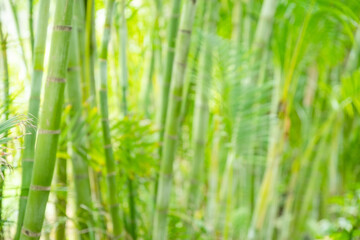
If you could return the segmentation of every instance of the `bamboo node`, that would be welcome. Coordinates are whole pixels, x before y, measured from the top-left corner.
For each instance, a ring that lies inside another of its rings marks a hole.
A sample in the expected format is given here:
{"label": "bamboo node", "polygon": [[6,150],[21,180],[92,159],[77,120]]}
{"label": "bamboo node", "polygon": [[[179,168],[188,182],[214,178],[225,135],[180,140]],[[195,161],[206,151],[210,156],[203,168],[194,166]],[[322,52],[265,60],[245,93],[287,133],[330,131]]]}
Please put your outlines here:
{"label": "bamboo node", "polygon": [[51,82],[64,83],[66,82],[66,79],[65,78],[61,78],[48,76],[47,79],[47,81]]}
{"label": "bamboo node", "polygon": [[72,26],[62,25],[55,25],[53,28],[54,31],[70,31],[72,30]]}
{"label": "bamboo node", "polygon": [[88,228],[80,230],[78,232],[81,236],[81,234],[85,234],[93,231],[91,228]]}
{"label": "bamboo node", "polygon": [[39,129],[38,132],[38,134],[60,134],[61,132],[61,130],[53,130]]}
{"label": "bamboo node", "polygon": [[172,97],[174,100],[179,102],[182,101],[182,97],[174,94],[172,94]]}
{"label": "bamboo node", "polygon": [[31,185],[30,188],[30,190],[37,191],[50,191],[51,189],[51,187],[49,186]]}
{"label": "bamboo node", "polygon": [[81,180],[82,179],[87,179],[88,177],[88,175],[86,174],[76,174],[75,177],[75,179]]}
{"label": "bamboo node", "polygon": [[191,30],[185,29],[180,29],[180,31],[186,34],[190,34],[189,35],[193,32]]}
{"label": "bamboo node", "polygon": [[186,63],[181,62],[177,62],[175,63],[183,67],[184,69],[186,67]]}
{"label": "bamboo node", "polygon": [[71,72],[74,71],[79,71],[80,69],[80,67],[79,66],[75,66],[73,67],[69,67],[68,66],[67,71]]}
{"label": "bamboo node", "polygon": [[170,18],[179,18],[180,16],[180,14],[172,14],[171,13]]}
{"label": "bamboo node", "polygon": [[113,204],[112,204],[108,207],[113,208],[117,207],[121,204],[118,203],[115,203]]}
{"label": "bamboo node", "polygon": [[108,149],[112,147],[112,144],[108,144],[103,146],[105,147],[103,148]]}
{"label": "bamboo node", "polygon": [[25,158],[21,161],[26,162],[34,162],[34,159],[29,158]]}
{"label": "bamboo node", "polygon": [[23,227],[22,228],[22,233],[26,236],[33,238],[39,237],[41,236],[41,232],[35,233],[37,232],[33,232]]}
{"label": "bamboo node", "polygon": [[175,48],[168,46],[167,50],[169,51],[167,52],[175,52]]}
{"label": "bamboo node", "polygon": [[30,99],[33,100],[40,100],[40,96],[30,96]]}
{"label": "bamboo node", "polygon": [[107,177],[116,176],[116,171],[112,172],[111,172],[107,174]]}
{"label": "bamboo node", "polygon": [[177,140],[177,135],[166,134],[167,137],[173,140]]}

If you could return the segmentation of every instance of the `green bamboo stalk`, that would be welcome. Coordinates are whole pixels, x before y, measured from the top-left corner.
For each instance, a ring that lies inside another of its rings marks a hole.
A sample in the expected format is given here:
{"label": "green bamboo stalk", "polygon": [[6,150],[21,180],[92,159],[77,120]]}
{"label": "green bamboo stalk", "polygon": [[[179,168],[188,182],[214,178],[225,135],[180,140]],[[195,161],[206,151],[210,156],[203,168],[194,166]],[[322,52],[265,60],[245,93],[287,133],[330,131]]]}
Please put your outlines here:
{"label": "green bamboo stalk", "polygon": [[[56,218],[59,222],[55,231],[55,240],[62,240],[66,239],[66,223],[65,218],[66,220],[67,197],[67,160],[65,156],[61,156],[57,158],[56,167],[56,182],[57,186],[55,206],[56,206]],[[66,142],[62,142],[64,143],[59,144],[59,152],[65,154],[67,151],[67,147]]]}
{"label": "green bamboo stalk", "polygon": [[215,116],[214,119],[214,138],[212,144],[208,176],[208,186],[206,212],[205,218],[206,220],[206,226],[208,230],[209,235],[209,239],[215,239],[215,235],[216,215],[217,211],[215,210],[218,204],[217,199],[217,193],[219,177],[219,170],[220,150],[222,137],[221,134],[223,133],[222,128],[220,116]]}
{"label": "green bamboo stalk", "polygon": [[[153,87],[153,80],[155,68],[155,62],[156,58],[153,38],[154,34],[150,34],[152,35],[151,39],[152,39],[150,55],[150,59],[148,68],[147,73],[143,81],[142,87],[140,95],[142,105],[144,114],[146,118],[150,118],[151,116],[151,111],[150,107],[151,103],[151,94]],[[154,20],[157,21],[158,19]]]}
{"label": "green bamboo stalk", "polygon": [[[85,85],[89,85],[89,97],[85,97],[89,104],[90,109],[97,108],[96,86],[95,79],[95,65],[96,53],[95,30],[95,23],[94,19],[95,9],[95,5],[94,0],[88,0],[86,7],[85,37],[85,49],[84,56],[85,54],[84,65],[84,74],[85,78],[83,82]],[[93,191],[94,206],[96,207],[96,222],[98,230],[98,236],[100,239],[104,239],[106,230],[106,220],[104,214],[104,207],[103,200],[101,194],[102,191],[100,181],[101,176],[101,172],[96,172],[96,170],[90,167],[89,172],[90,176],[91,184]],[[90,149],[95,145],[90,139],[89,141]]]}
{"label": "green bamboo stalk", "polygon": [[119,198],[117,190],[116,173],[117,173],[116,168],[113,150],[111,140],[108,111],[107,81],[107,65],[108,45],[110,38],[111,23],[113,10],[114,6],[114,0],[108,0],[106,7],[106,16],[100,56],[100,75],[101,79],[100,92],[100,107],[102,120],[102,124],[104,143],[104,148],[106,160],[106,167],[108,187],[110,212],[113,226],[113,231],[115,239],[121,238],[121,235],[120,204]]}
{"label": "green bamboo stalk", "polygon": [[[165,65],[162,82],[160,102],[160,111],[158,111],[157,119],[157,124],[159,128],[159,142],[161,143],[159,149],[159,158],[161,159],[163,144],[165,125],[169,96],[169,91],[171,83],[174,59],[175,55],[176,39],[177,38],[179,22],[181,6],[181,0],[172,0],[170,20],[167,31],[167,45],[166,50]],[[156,200],[158,192],[158,180],[159,176],[157,174],[154,189],[154,203],[156,206]],[[152,208],[155,210],[156,207]]]}
{"label": "green bamboo stalk", "polygon": [[161,1],[155,0],[155,14],[153,24],[150,35],[150,59],[146,74],[142,85],[140,96],[144,113],[146,118],[150,118],[152,111],[150,101],[151,103],[151,94],[153,90],[153,81],[156,74],[156,59],[158,52],[158,48],[160,48],[159,30],[159,22],[162,10],[162,6]]}
{"label": "green bamboo stalk", "polygon": [[79,54],[80,74],[82,82],[82,92],[83,102],[86,102],[88,100],[90,91],[89,90],[89,85],[86,78],[86,75],[85,70],[86,72],[85,59],[86,29],[86,17],[85,0],[81,0],[74,6],[74,10],[76,13],[73,20],[74,22],[74,27],[76,24],[76,29],[78,33],[77,36],[78,43],[79,49],[78,47]]}
{"label": "green bamboo stalk", "polygon": [[[254,38],[252,45],[252,51],[253,56],[251,58],[250,65],[252,68],[257,58],[258,59],[261,58],[261,67],[260,74],[256,75],[256,84],[260,85],[264,82],[267,63],[268,47],[270,38],[272,31],[274,18],[277,7],[278,0],[268,0],[263,2],[259,19]],[[251,168],[250,184],[251,182],[249,203],[253,220],[250,227],[248,236],[251,240],[256,231],[253,224],[257,221],[255,219],[262,218],[257,215],[259,208],[264,207],[261,197],[266,197],[262,195],[256,204],[255,201],[255,194],[257,186],[256,182],[256,176],[257,170],[254,166],[250,166]],[[275,182],[274,177],[277,170],[279,158],[275,156],[273,162],[267,165],[277,169],[272,172],[265,176],[263,181],[265,185]],[[256,143],[256,135],[254,135],[249,144],[250,156],[253,156],[254,154]],[[260,191],[268,191],[272,187],[265,186],[264,185]],[[255,120],[254,125],[254,129],[258,129],[259,122]],[[275,95],[277,91],[276,87],[273,92]],[[268,192],[261,193],[267,196]],[[254,159],[249,159],[252,164]],[[278,97],[272,97],[273,101]],[[272,105],[278,105],[274,101]],[[275,130],[274,131],[273,135],[277,134]],[[270,152],[268,156],[273,156]],[[255,109],[256,112],[256,106]]]}
{"label": "green bamboo stalk", "polygon": [[23,225],[20,238],[21,240],[32,239],[39,239],[41,235],[41,231],[44,219],[44,215],[48,198],[55,165],[57,147],[60,131],[60,121],[62,113],[68,56],[70,41],[73,4],[72,0],[63,1],[59,0],[56,3],[54,22],[49,59],[49,66],[45,88],[44,102],[41,113],[40,118],[39,128],[37,132],[37,142],[35,150],[35,159],[28,200],[25,213]]}
{"label": "green bamboo stalk", "polygon": [[85,79],[84,81],[86,85],[89,85],[89,91],[90,93],[89,98],[90,106],[93,108],[97,106],[96,97],[96,89],[94,69],[95,63],[96,52],[95,47],[96,44],[94,40],[95,33],[94,14],[95,7],[94,0],[88,0],[87,3],[86,13],[85,32],[85,54],[84,52],[85,57],[84,61],[85,73]]}
{"label": "green bamboo stalk", "polygon": [[128,79],[127,58],[127,53],[126,49],[127,43],[127,26],[125,14],[125,10],[126,0],[122,0],[121,5],[121,10],[120,15],[121,15],[120,36],[120,49],[121,55],[120,53],[121,72],[121,76],[122,98],[122,109],[125,117],[128,113],[127,99],[128,85]]}
{"label": "green bamboo stalk", "polygon": [[[0,20],[0,34],[1,54],[3,67],[3,81],[4,107],[4,113],[5,121],[9,119],[10,107],[10,101],[9,78],[8,60],[7,53],[7,40],[2,28],[2,24]],[[2,213],[3,207],[3,198],[4,196],[3,191],[5,183],[5,168],[6,167],[1,164],[1,170],[0,168],[1,173],[0,182],[0,238],[1,240],[5,239]],[[4,150],[6,153],[6,148],[7,146],[6,143],[4,146],[5,150]],[[5,138],[8,134],[6,131],[4,135]]]}
{"label": "green bamboo stalk", "polygon": [[[46,0],[40,0],[37,15],[38,20],[37,23],[34,47],[33,64],[33,69],[31,83],[31,90],[28,109],[28,117],[31,121],[33,126],[37,126],[40,104],[41,86],[44,68],[43,66],[44,60],[47,30],[47,26],[49,15],[50,1]],[[19,239],[23,222],[31,178],[35,151],[36,129],[30,126],[26,126],[26,132],[31,134],[25,135],[24,150],[22,160],[22,179],[19,206],[19,210],[15,240]]]}
{"label": "green bamboo stalk", "polygon": [[31,51],[33,57],[34,43],[34,39],[33,22],[33,0],[28,0],[29,8],[29,27],[30,37]]}
{"label": "green bamboo stalk", "polygon": [[[253,42],[249,44],[248,42],[251,37],[248,29],[244,34],[244,41],[248,46],[246,47],[251,47],[252,54],[250,58],[249,70],[253,69],[257,60],[261,59],[260,71],[247,79],[250,79],[250,83],[244,82],[247,84],[254,84],[261,86],[264,82],[266,74],[265,74],[268,63],[267,54],[268,56],[268,48],[272,31],[274,18],[277,7],[278,0],[269,0],[263,2]],[[257,114],[255,114],[255,120],[252,124],[252,128],[256,131],[249,140],[248,153],[249,159],[247,159],[250,164],[245,165],[245,173],[241,175],[247,175],[244,180],[249,183],[249,191],[244,194],[245,196],[249,196],[249,198],[245,200],[245,204],[250,210],[250,219],[255,207],[255,197],[257,190],[257,174],[262,170],[257,166],[255,164],[255,150],[257,142],[257,131],[259,123]],[[250,23],[250,12],[252,7],[253,1],[247,2],[247,13],[245,19],[245,28],[248,28]],[[258,105],[254,106],[254,111],[257,113]]]}
{"label": "green bamboo stalk", "polygon": [[14,1],[13,0],[9,0],[10,7],[13,15],[16,31],[17,33],[20,46],[21,53],[22,55],[22,59],[27,72],[29,72],[29,67],[26,58],[25,51],[24,42],[21,36],[21,34],[19,20],[17,12],[17,7]]}
{"label": "green bamboo stalk", "polygon": [[278,3],[278,0],[267,0],[265,1],[264,1],[262,6],[256,30],[253,43],[252,44],[252,48],[257,50],[263,48],[265,48],[268,44],[272,31],[274,18]]}
{"label": "green bamboo stalk", "polygon": [[[190,185],[188,195],[188,200],[187,204],[188,208],[188,216],[193,219],[194,211],[198,208],[200,189],[203,182],[203,166],[205,159],[205,147],[207,138],[207,134],[209,117],[209,96],[212,74],[212,47],[209,41],[205,40],[203,52],[201,55],[200,64],[200,71],[199,78],[196,84],[196,95],[193,124],[193,141],[192,145],[194,150],[192,160],[192,164],[190,176]],[[209,0],[205,23],[205,31],[208,35],[214,33],[216,29],[216,8],[217,8],[215,0]],[[192,238],[192,232],[190,229],[188,237]]]}
{"label": "green bamboo stalk", "polygon": [[244,10],[244,23],[242,31],[243,39],[243,49],[248,50],[250,50],[251,46],[253,32],[252,31],[253,20],[252,19],[252,13],[254,6],[254,1],[252,0],[244,0],[243,4]]}
{"label": "green bamboo stalk", "polygon": [[179,120],[180,115],[182,94],[187,62],[191,39],[191,35],[196,9],[196,0],[188,0],[185,5],[180,25],[176,47],[173,71],[172,76],[171,85],[165,130],[163,153],[161,157],[161,164],[156,205],[156,213],[155,211],[152,239],[165,240],[167,235],[167,214],[171,192],[173,165],[175,157],[176,147],[179,131]]}
{"label": "green bamboo stalk", "polygon": [[[311,162],[311,167],[307,168],[307,175],[299,179],[298,186],[306,186],[304,190],[304,194],[299,195],[297,200],[299,203],[299,209],[294,217],[293,231],[291,232],[291,236],[300,236],[300,233],[304,228],[305,223],[307,219],[308,214],[317,191],[319,191],[320,187],[321,180],[324,176],[324,172],[320,168],[322,164],[328,156],[328,152],[325,150],[327,146],[326,135],[325,135],[320,143],[315,156],[312,163]],[[333,138],[333,142],[337,143],[338,137],[339,127],[339,123],[334,123],[338,126],[334,130],[336,135]],[[335,149],[338,147],[334,145]],[[328,132],[324,134],[329,134]]]}
{"label": "green bamboo stalk", "polygon": [[236,0],[234,4],[234,6],[232,18],[233,25],[232,32],[232,39],[238,51],[241,49],[241,42],[242,38],[243,22],[244,22],[243,18],[243,8],[244,8],[242,0]]}
{"label": "green bamboo stalk", "polygon": [[[125,12],[126,0],[122,0],[120,4],[120,21],[121,19],[120,28],[120,54],[121,76],[122,102],[121,106],[125,118],[128,116],[128,105],[127,101],[128,89],[128,80],[127,57],[127,53],[126,49],[127,41],[127,26]],[[130,224],[129,228],[130,234],[133,240],[137,240],[136,208],[135,200],[136,196],[136,187],[134,181],[129,177],[127,177],[128,197],[128,203],[130,211]]]}
{"label": "green bamboo stalk", "polygon": [[[160,105],[160,109],[157,121],[159,126],[160,130],[159,138],[160,142],[163,142],[164,136],[163,136],[165,128],[165,123],[167,114],[169,95],[169,91],[171,84],[173,67],[173,63],[175,55],[176,42],[178,31],[179,22],[181,5],[181,0],[172,0],[171,12],[170,19],[167,32],[167,43],[165,63],[163,78],[162,93]],[[160,153],[161,155],[161,148]]]}
{"label": "green bamboo stalk", "polygon": [[[199,58],[202,47],[201,46],[203,39],[203,34],[199,34],[198,38],[196,42],[194,58],[188,72],[185,82],[182,96],[183,100],[181,108],[181,113],[180,122],[181,126],[184,122],[189,111],[190,106],[193,104],[193,100],[190,96],[195,92],[194,87],[195,89],[196,76],[198,76],[194,73],[197,71],[198,63]],[[198,29],[203,29],[205,15],[208,3],[208,1],[204,0],[200,1],[199,0],[198,6],[199,5],[198,9],[200,12],[200,14],[198,14],[197,23],[195,22],[194,26],[198,25]]]}
{"label": "green bamboo stalk", "polygon": [[82,99],[80,78],[81,78],[80,72],[79,49],[77,36],[78,32],[73,30],[72,41],[70,47],[70,51],[67,76],[68,80],[68,84],[66,85],[66,89],[68,101],[71,107],[69,115],[72,123],[71,135],[72,151],[72,157],[71,155],[74,176],[76,199],[76,213],[78,224],[80,239],[89,239],[93,234],[92,224],[93,224],[92,216],[89,210],[92,209],[92,202],[89,175],[86,154],[81,153],[82,149],[86,144],[85,131],[82,115],[83,111],[82,104]]}
{"label": "green bamboo stalk", "polygon": [[[257,234],[259,234],[259,229],[261,229],[265,216],[267,209],[268,199],[270,199],[271,191],[272,186],[275,185],[276,179],[277,181],[276,175],[279,171],[279,158],[275,156],[275,147],[277,143],[276,141],[280,134],[280,130],[278,124],[274,124],[269,131],[269,139],[267,157],[267,164],[266,169],[258,195],[258,199],[257,199],[248,234],[248,239],[256,239]],[[272,96],[270,114],[275,115],[278,110],[280,87],[282,75],[281,74],[281,69],[276,68],[274,72],[274,79],[275,79]]]}

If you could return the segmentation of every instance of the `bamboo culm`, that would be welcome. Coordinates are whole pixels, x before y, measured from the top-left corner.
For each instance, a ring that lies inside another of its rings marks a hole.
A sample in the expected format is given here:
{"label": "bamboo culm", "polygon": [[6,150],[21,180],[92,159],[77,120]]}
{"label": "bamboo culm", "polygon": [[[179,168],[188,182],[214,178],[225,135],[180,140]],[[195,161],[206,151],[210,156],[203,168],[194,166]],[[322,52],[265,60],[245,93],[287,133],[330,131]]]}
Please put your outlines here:
{"label": "bamboo culm", "polygon": [[191,39],[191,35],[196,9],[196,0],[188,0],[185,4],[177,39],[172,77],[166,121],[164,137],[164,145],[161,159],[161,163],[155,212],[153,230],[152,239],[163,240],[167,239],[167,213],[169,205],[172,181],[173,163],[175,158],[177,138],[178,140],[181,104],[181,102],[187,61]]}
{"label": "bamboo culm", "polygon": [[77,35],[77,31],[73,31],[69,54],[68,74],[67,74],[68,82],[66,86],[67,98],[68,102],[71,107],[69,115],[72,128],[70,132],[71,138],[71,157],[73,170],[74,174],[76,202],[76,213],[78,224],[80,239],[90,239],[93,234],[92,226],[93,222],[92,216],[89,211],[92,207],[92,203],[90,183],[87,160],[86,154],[81,154],[81,148],[86,145],[85,132],[84,132],[82,112],[83,113],[82,105],[81,82],[80,84],[81,74],[80,76],[79,49]]}
{"label": "bamboo culm", "polygon": [[171,83],[173,67],[174,57],[175,56],[176,40],[178,32],[179,21],[181,5],[181,0],[172,0],[172,3],[170,19],[167,35],[167,43],[168,45],[166,49],[165,67],[163,77],[162,95],[160,104],[161,104],[159,113],[158,118],[158,122],[160,129],[160,142],[164,141],[163,140],[163,136],[165,127],[166,115],[168,107],[169,91]]}
{"label": "bamboo culm", "polygon": [[[4,119],[5,121],[9,119],[10,109],[10,93],[9,84],[10,86],[9,79],[8,59],[7,54],[7,40],[2,28],[2,24],[0,21],[0,37],[1,51],[3,75],[3,90],[4,102],[3,100],[4,106]],[[0,169],[1,173],[0,182],[0,240],[5,239],[4,233],[2,212],[3,208],[3,199],[4,195],[3,193],[5,181],[5,168],[2,164]],[[9,134],[5,131],[4,135],[5,137]],[[6,152],[6,143],[4,147],[4,148]]]}
{"label": "bamboo culm", "polygon": [[29,8],[29,25],[30,39],[30,43],[32,55],[33,55],[34,42],[34,38],[33,23],[33,0],[28,0]]}
{"label": "bamboo culm", "polygon": [[[208,41],[205,41],[203,50],[199,65],[201,70],[196,86],[196,96],[194,112],[193,131],[193,149],[194,149],[192,161],[192,166],[190,176],[190,185],[188,193],[188,215],[193,218],[194,211],[197,209],[199,200],[200,189],[203,183],[203,166],[205,159],[205,148],[207,135],[209,116],[209,94],[212,75],[212,47]],[[208,34],[214,33],[216,25],[216,0],[210,0],[207,11],[207,15],[205,21],[205,32]],[[189,231],[190,236],[188,237],[192,238],[192,230]]]}
{"label": "bamboo culm", "polygon": [[[88,0],[86,7],[85,37],[84,68],[84,80],[82,84],[89,85],[89,96],[86,100],[89,104],[90,108],[93,109],[97,108],[97,99],[95,79],[95,64],[96,54],[95,31],[95,24],[94,17],[95,5],[94,0]],[[94,204],[93,204],[96,208],[95,214],[96,222],[96,227],[98,230],[98,235],[101,240],[103,236],[106,231],[106,224],[104,215],[102,214],[104,211],[103,200],[101,194],[101,186],[100,181],[102,174],[94,169],[90,167],[89,171],[93,193]],[[88,139],[88,143],[91,149],[94,145],[91,139]]]}
{"label": "bamboo culm", "polygon": [[107,86],[107,62],[108,48],[110,37],[111,24],[114,5],[114,0],[108,0],[106,7],[106,16],[100,56],[100,75],[101,81],[99,93],[100,99],[100,107],[102,122],[103,135],[107,177],[109,200],[109,204],[111,219],[112,221],[114,238],[118,240],[121,236],[121,225],[119,199],[117,188],[116,176],[117,174],[116,170],[116,166],[111,140],[109,121],[108,105]]}
{"label": "bamboo culm", "polygon": [[[55,205],[56,209],[55,208],[56,214],[56,218],[59,223],[56,228],[55,235],[55,240],[61,240],[66,239],[66,221],[67,195],[68,190],[67,187],[67,159],[64,157],[58,157],[56,164],[56,183],[57,185]],[[67,152],[67,146],[66,142],[59,143],[59,151],[65,153]]]}
{"label": "bamboo culm", "polygon": [[[126,49],[127,41],[127,25],[125,13],[125,8],[126,4],[125,0],[122,0],[120,4],[120,21],[121,19],[120,28],[120,59],[121,78],[122,100],[121,106],[124,116],[127,117],[128,115],[127,97],[128,93],[128,80],[127,57],[127,53]],[[136,212],[136,206],[135,202],[136,196],[136,187],[134,181],[129,177],[127,178],[128,196],[128,203],[130,211],[130,222],[129,231],[131,236],[133,240],[137,240],[137,235]]]}
{"label": "bamboo culm", "polygon": [[[37,22],[34,47],[33,64],[33,71],[31,81],[31,90],[28,109],[28,117],[36,128],[38,119],[40,104],[41,86],[44,68],[43,66],[44,60],[46,40],[47,30],[47,26],[49,15],[50,1],[46,0],[39,0],[39,8],[37,14],[37,18],[42,20]],[[35,149],[36,131],[32,126],[26,126],[26,132],[30,134],[25,135],[25,144],[22,160],[22,176],[21,189],[19,203],[19,210],[15,240],[19,239],[23,222],[29,189],[33,166]]]}
{"label": "bamboo culm", "polygon": [[23,39],[21,36],[21,34],[19,20],[16,3],[12,0],[9,0],[10,7],[13,15],[15,26],[18,37],[19,45],[20,43],[20,48],[24,65],[28,73],[29,68],[25,53],[25,48]]}
{"label": "bamboo culm", "polygon": [[45,87],[44,102],[40,116],[39,127],[37,133],[37,142],[35,150],[35,159],[29,194],[20,239],[22,240],[31,239],[39,239],[41,235],[41,231],[44,219],[45,210],[49,195],[55,165],[57,148],[60,131],[60,121],[63,107],[69,47],[70,42],[73,5],[73,1],[69,0],[65,1],[57,0],[56,3],[54,23],[49,58],[49,65]]}

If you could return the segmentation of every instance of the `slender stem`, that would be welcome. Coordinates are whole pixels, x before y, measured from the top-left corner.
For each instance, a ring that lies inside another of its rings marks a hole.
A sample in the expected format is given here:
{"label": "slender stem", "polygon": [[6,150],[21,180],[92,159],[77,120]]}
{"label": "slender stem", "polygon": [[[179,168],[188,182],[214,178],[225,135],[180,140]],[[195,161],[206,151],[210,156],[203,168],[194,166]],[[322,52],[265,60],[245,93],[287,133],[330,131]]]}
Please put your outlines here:
{"label": "slender stem", "polygon": [[68,101],[71,107],[69,115],[70,115],[70,121],[72,124],[71,134],[72,155],[71,157],[74,175],[76,199],[76,210],[80,239],[89,239],[93,234],[92,226],[93,222],[92,216],[89,211],[92,207],[90,182],[87,162],[88,160],[86,154],[81,154],[81,149],[86,144],[84,123],[82,115],[83,111],[82,104],[80,67],[79,56],[79,49],[77,36],[78,32],[73,30],[72,35],[72,41],[70,47],[70,51],[67,78],[68,76],[68,83],[66,86],[66,90]]}
{"label": "slender stem", "polygon": [[70,41],[73,4],[73,0],[57,0],[56,3],[53,32],[52,34],[48,73],[45,87],[44,102],[40,116],[39,128],[37,132],[37,143],[35,149],[35,158],[33,172],[29,194],[20,239],[22,240],[31,239],[39,239],[41,235],[41,231],[44,219],[45,210],[49,195],[55,165],[57,148],[60,131],[60,123],[62,112],[64,97],[66,74]]}
{"label": "slender stem", "polygon": [[31,49],[32,55],[33,57],[34,43],[34,39],[33,22],[33,0],[28,0],[29,8],[29,25],[30,39]]}
{"label": "slender stem", "polygon": [[95,57],[95,46],[94,37],[95,33],[94,18],[94,0],[87,0],[86,18],[85,29],[86,29],[85,34],[85,56],[84,60],[85,74],[85,79],[84,81],[86,85],[89,85],[89,90],[90,94],[88,99],[92,108],[97,106],[96,99],[96,89],[94,69]]}
{"label": "slender stem", "polygon": [[116,175],[116,166],[111,140],[109,121],[108,107],[107,84],[107,64],[108,46],[110,38],[111,23],[113,12],[114,4],[114,0],[108,0],[106,7],[106,16],[100,56],[100,71],[101,81],[99,94],[100,96],[100,107],[102,120],[102,124],[106,164],[107,180],[108,184],[109,202],[110,211],[113,227],[113,231],[115,239],[121,238],[121,229],[120,208],[119,204],[120,204],[117,188]]}
{"label": "slender stem", "polygon": [[26,58],[25,51],[24,42],[22,38],[20,29],[19,18],[17,12],[17,8],[16,4],[13,0],[9,0],[9,2],[14,19],[14,21],[18,38],[20,44],[20,48],[22,56],[23,62],[27,72],[29,72],[29,69],[28,64]]}
{"label": "slender stem", "polygon": [[[7,40],[2,28],[2,24],[0,21],[0,35],[1,53],[3,68],[2,66],[3,72],[3,83],[4,105],[4,113],[5,121],[9,119],[10,109],[10,100],[9,77],[8,60],[7,53]],[[3,199],[4,195],[3,193],[5,182],[5,168],[6,167],[1,164],[1,170],[0,168],[1,173],[0,180],[0,238],[1,240],[5,239],[4,231],[4,227],[3,223],[4,223],[2,216],[3,204]],[[8,132],[4,132],[4,137],[8,136]],[[4,145],[5,153],[6,153],[7,144]]]}
{"label": "slender stem", "polygon": [[175,55],[176,42],[178,31],[179,22],[181,5],[181,0],[172,0],[172,4],[171,11],[169,26],[167,32],[167,43],[165,63],[165,67],[163,77],[163,81],[161,101],[161,105],[159,114],[158,118],[158,122],[160,129],[160,142],[164,141],[163,140],[163,136],[165,127],[165,123],[167,114],[169,95],[169,91],[171,83],[172,77],[173,67],[173,63]]}
{"label": "slender stem", "polygon": [[191,35],[196,9],[196,0],[188,0],[186,3],[181,20],[176,47],[169,99],[169,103],[167,112],[167,116],[165,128],[163,152],[161,158],[161,163],[157,197],[152,239],[164,240],[167,239],[167,213],[169,205],[172,181],[173,163],[175,158],[176,148],[176,144],[179,132],[179,121],[184,80],[187,62],[191,39]]}
{"label": "slender stem", "polygon": [[[182,125],[185,120],[187,114],[188,114],[190,106],[193,102],[193,100],[191,96],[195,91],[195,80],[197,76],[195,73],[196,72],[199,65],[198,62],[200,54],[202,47],[201,45],[203,41],[203,34],[200,33],[196,42],[194,58],[192,62],[191,67],[189,67],[188,75],[185,82],[183,92],[183,96],[182,94],[183,100],[181,110],[180,124]],[[204,20],[207,7],[209,1],[205,0],[201,0],[203,1],[199,1],[198,5],[199,5],[198,9],[201,10],[199,15],[198,16],[197,21],[198,19],[198,29],[203,29],[204,24]]]}
{"label": "slender stem", "polygon": [[[56,165],[56,182],[57,186],[55,207],[56,205],[56,218],[59,224],[58,225],[55,232],[55,240],[61,240],[66,239],[66,219],[67,197],[68,193],[67,186],[67,159],[64,157],[58,157]],[[59,151],[65,154],[67,151],[67,147],[66,142],[62,142],[64,143],[59,144]]]}
{"label": "slender stem", "polygon": [[[33,64],[33,71],[31,81],[31,90],[28,109],[28,118],[30,119],[33,126],[37,127],[40,104],[41,87],[44,68],[43,68],[46,43],[46,39],[48,24],[47,26],[49,15],[50,1],[46,0],[40,0],[37,15],[38,20],[37,23],[34,47]],[[26,132],[29,133],[25,137],[24,149],[22,161],[22,178],[19,205],[19,210],[15,240],[19,239],[23,222],[31,178],[33,166],[35,150],[36,132],[36,128],[30,126],[26,126]]]}
{"label": "slender stem", "polygon": [[[120,28],[120,60],[121,78],[122,100],[121,106],[124,116],[124,117],[128,117],[127,95],[128,95],[128,80],[127,57],[127,53],[126,49],[127,43],[127,26],[125,12],[126,0],[122,0],[120,4],[120,21],[121,19]],[[136,205],[135,201],[136,197],[136,187],[135,183],[132,178],[128,177],[127,176],[128,199],[128,203],[130,211],[130,234],[133,240],[137,240],[137,234],[136,213]]]}
{"label": "slender stem", "polygon": [[[212,74],[212,47],[208,41],[205,41],[203,50],[200,61],[200,72],[198,80],[196,84],[196,95],[193,124],[193,141],[192,145],[194,150],[192,160],[192,164],[190,176],[190,186],[188,194],[188,215],[192,218],[196,209],[198,208],[199,197],[201,185],[203,184],[203,176],[202,172],[204,171],[203,166],[205,159],[205,149],[207,137],[209,116],[209,96]],[[210,0],[208,4],[207,14],[205,22],[205,30],[206,34],[211,34],[215,32],[216,24],[216,1]],[[190,231],[188,237],[192,238],[192,231]]]}

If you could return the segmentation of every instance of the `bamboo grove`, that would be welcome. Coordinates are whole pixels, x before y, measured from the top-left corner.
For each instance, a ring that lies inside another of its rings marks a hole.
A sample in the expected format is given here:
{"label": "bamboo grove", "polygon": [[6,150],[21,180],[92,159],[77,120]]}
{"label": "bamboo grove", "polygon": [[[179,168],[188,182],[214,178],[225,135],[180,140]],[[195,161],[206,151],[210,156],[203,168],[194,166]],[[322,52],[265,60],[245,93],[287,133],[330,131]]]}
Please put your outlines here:
{"label": "bamboo grove", "polygon": [[360,239],[360,119],[360,2],[355,0],[52,0],[0,0],[0,98],[0,239],[56,239],[126,239],[130,240],[205,239],[267,240],[320,239]]}

